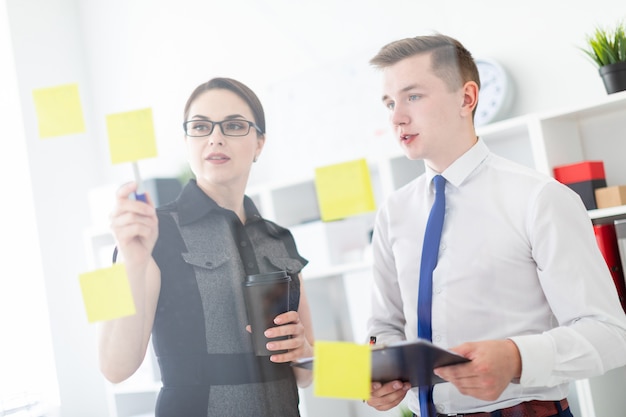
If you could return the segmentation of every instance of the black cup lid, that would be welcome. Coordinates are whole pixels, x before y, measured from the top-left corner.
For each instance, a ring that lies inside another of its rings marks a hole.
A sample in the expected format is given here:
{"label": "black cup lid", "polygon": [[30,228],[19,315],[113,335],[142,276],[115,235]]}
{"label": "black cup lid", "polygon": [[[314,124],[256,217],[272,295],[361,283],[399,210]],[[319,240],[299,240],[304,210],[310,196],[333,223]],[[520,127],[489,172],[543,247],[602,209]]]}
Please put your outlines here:
{"label": "black cup lid", "polygon": [[251,275],[246,276],[245,281],[246,284],[253,284],[273,282],[280,281],[290,281],[291,277],[284,271],[279,271],[275,272],[267,273]]}

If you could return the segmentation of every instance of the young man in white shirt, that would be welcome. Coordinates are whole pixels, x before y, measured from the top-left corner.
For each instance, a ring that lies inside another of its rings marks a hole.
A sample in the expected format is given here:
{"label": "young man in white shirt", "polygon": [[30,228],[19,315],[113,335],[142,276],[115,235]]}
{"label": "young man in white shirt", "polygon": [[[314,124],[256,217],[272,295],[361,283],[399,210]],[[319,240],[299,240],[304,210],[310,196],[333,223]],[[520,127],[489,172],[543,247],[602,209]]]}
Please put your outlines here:
{"label": "young man in white shirt", "polygon": [[549,176],[494,155],[476,135],[473,120],[481,82],[472,56],[457,40],[440,34],[399,40],[383,47],[370,62],[383,71],[383,103],[388,109],[393,132],[408,159],[423,159],[426,172],[390,196],[377,215],[372,245],[374,257],[374,290],[369,332],[384,343],[418,338],[418,296],[421,257],[425,228],[434,197],[433,177],[438,174],[444,176],[446,208],[437,263],[432,276],[432,342],[471,359],[468,363],[436,369],[437,375],[450,382],[433,386],[428,409],[418,401],[418,389],[401,382],[373,383],[369,405],[383,411],[398,405],[409,392],[408,405],[416,415],[430,416],[571,416],[566,399],[570,380],[595,376],[626,364],[626,320],[607,266],[599,250],[586,209],[578,195]]}

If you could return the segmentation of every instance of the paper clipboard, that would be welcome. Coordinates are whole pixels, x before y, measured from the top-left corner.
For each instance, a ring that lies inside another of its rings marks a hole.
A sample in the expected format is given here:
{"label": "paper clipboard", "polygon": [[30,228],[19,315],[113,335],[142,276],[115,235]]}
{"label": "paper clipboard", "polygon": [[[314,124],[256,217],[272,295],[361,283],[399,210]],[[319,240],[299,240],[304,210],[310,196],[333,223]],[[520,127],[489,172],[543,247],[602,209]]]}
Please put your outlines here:
{"label": "paper clipboard", "polygon": [[[426,340],[414,340],[412,341],[403,341],[385,345],[376,345],[372,347],[372,381],[378,381],[383,383],[395,380],[410,382],[413,387],[433,385],[445,381],[433,373],[434,368],[468,362],[469,359],[447,350],[434,345]],[[309,369],[313,368],[313,358],[303,358],[297,361],[292,362],[292,366]]]}

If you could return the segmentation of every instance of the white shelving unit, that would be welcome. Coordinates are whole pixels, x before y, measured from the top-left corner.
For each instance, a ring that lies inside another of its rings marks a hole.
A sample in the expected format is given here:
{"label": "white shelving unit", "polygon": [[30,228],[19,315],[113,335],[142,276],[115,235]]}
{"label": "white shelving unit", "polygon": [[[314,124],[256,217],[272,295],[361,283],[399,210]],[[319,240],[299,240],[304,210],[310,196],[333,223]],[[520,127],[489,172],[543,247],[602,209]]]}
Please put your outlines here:
{"label": "white shelving unit", "polygon": [[[598,102],[544,114],[531,114],[498,122],[479,128],[477,133],[493,152],[552,176],[554,167],[586,160],[603,160],[608,186],[626,184],[626,91],[607,96]],[[291,230],[296,239],[300,252],[311,261],[303,273],[309,283],[324,279],[334,282],[359,272],[361,279],[367,279],[370,265],[366,255],[368,243],[364,238],[373,227],[373,215],[362,215],[336,222],[321,223],[313,177],[279,184],[269,184],[252,191],[252,196],[264,216]],[[618,381],[626,381],[626,368],[620,368],[600,377],[578,381],[572,384],[575,395],[572,406],[577,415],[584,417],[598,417],[617,414],[626,408],[626,396],[617,394],[610,397],[601,394],[613,390]],[[422,161],[409,161],[401,154],[395,153],[368,160],[376,198],[379,203],[391,192],[422,173],[424,169]],[[613,222],[616,218],[626,218],[626,206],[588,211],[593,223]],[[341,253],[341,245],[337,242],[345,242],[347,234],[357,237],[345,245],[345,252]],[[351,338],[356,335],[344,333],[343,337]],[[344,300],[349,307],[351,300]]]}
{"label": "white shelving unit", "polygon": [[[364,314],[363,306],[368,301],[347,299],[354,288],[359,287],[357,279],[366,280],[371,276],[368,256],[369,234],[373,225],[374,212],[330,223],[321,223],[313,176],[285,182],[265,185],[247,190],[264,216],[291,230],[296,239],[300,252],[311,261],[304,272],[304,277],[313,288],[311,299],[314,325],[321,327],[316,333],[349,340],[359,336],[354,318],[347,326],[331,314],[327,304],[330,291],[324,287],[339,289],[344,294],[339,302],[344,304],[334,315]],[[626,91],[607,96],[596,103],[544,114],[531,114],[498,122],[479,128],[477,133],[493,152],[550,175],[554,166],[589,160],[603,160],[608,186],[626,184]],[[574,384],[573,409],[580,417],[599,417],[619,414],[626,406],[626,396],[617,393],[609,397],[603,393],[612,392],[626,380],[626,368],[620,368],[600,377],[579,381]],[[376,200],[380,202],[390,193],[423,172],[424,168],[422,161],[410,161],[398,152],[387,155],[377,155],[375,159],[368,160]],[[617,218],[626,217],[626,206],[589,211],[590,219],[593,223],[611,222]],[[99,255],[101,247],[110,243],[105,234],[95,232],[87,236],[90,257],[94,259]],[[309,415],[318,415],[317,411],[327,406],[317,404],[318,400],[307,394],[303,397]],[[358,412],[360,416],[368,416],[368,410],[344,403],[348,414]],[[324,326],[334,326],[337,331],[329,333]],[[324,310],[317,321],[316,310]],[[336,410],[339,400],[332,400]],[[370,284],[365,282],[360,288],[366,288]],[[317,300],[321,308],[314,308]],[[147,390],[155,391],[152,384]],[[124,395],[120,391],[113,396]],[[366,317],[357,317],[362,322]]]}

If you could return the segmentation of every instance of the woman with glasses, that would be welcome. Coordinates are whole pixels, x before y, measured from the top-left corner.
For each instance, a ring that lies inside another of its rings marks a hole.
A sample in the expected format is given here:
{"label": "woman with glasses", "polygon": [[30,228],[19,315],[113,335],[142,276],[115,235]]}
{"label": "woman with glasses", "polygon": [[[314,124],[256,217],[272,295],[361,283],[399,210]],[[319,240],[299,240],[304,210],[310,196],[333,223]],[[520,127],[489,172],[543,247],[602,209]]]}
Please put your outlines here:
{"label": "woman with glasses", "polygon": [[[254,92],[238,81],[225,78],[215,78],[197,87],[190,96],[184,109],[184,131],[189,163],[194,176],[175,201],[155,210],[148,195],[148,204],[129,198],[137,189],[135,183],[126,184],[118,190],[116,207],[111,216],[111,228],[130,281],[137,312],[134,316],[109,321],[103,324],[100,339],[100,366],[105,377],[115,383],[129,378],[142,363],[151,336],[159,363],[163,385],[156,404],[156,417],[253,416],[298,416],[298,386],[307,386],[312,380],[311,371],[290,366],[288,362],[312,355],[313,335],[309,309],[300,273],[307,261],[299,255],[291,234],[288,230],[262,218],[251,199],[244,194],[252,164],[259,156],[265,144],[265,121],[263,107]],[[243,276],[284,270],[291,276],[289,310],[274,319],[276,326],[264,331],[267,338],[285,336],[285,340],[269,341],[267,349],[277,352],[269,356],[255,356],[242,292]]]}

